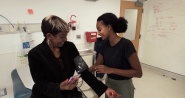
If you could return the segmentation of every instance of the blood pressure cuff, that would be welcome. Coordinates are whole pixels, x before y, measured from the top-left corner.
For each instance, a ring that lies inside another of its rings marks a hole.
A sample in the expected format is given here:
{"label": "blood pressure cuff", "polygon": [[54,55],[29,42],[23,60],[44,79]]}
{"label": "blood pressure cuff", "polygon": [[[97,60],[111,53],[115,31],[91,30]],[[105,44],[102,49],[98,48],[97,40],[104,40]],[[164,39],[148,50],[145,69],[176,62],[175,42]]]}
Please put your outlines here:
{"label": "blood pressure cuff", "polygon": [[76,70],[78,74],[81,74],[82,79],[92,88],[99,97],[98,98],[106,91],[108,87],[105,85],[100,81],[90,72],[89,73],[89,69],[87,65],[81,56],[76,56],[78,57],[75,57],[74,61],[76,66]]}
{"label": "blood pressure cuff", "polygon": [[78,74],[80,74],[84,71],[89,69],[88,66],[81,56],[76,56],[74,59],[74,61],[76,66],[76,70]]}

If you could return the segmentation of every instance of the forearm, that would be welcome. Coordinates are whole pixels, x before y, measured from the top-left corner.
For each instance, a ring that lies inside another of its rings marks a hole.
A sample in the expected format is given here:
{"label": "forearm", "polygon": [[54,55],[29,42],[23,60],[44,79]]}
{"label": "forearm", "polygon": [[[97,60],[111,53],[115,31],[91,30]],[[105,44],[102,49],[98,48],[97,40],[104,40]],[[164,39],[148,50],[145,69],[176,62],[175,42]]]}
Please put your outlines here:
{"label": "forearm", "polygon": [[133,69],[127,70],[118,69],[112,68],[111,70],[113,71],[110,73],[114,74],[126,77],[136,77],[141,78],[142,76],[142,71],[138,71]]}
{"label": "forearm", "polygon": [[97,79],[94,75],[87,70],[86,70],[82,72],[81,75],[82,79],[94,90],[99,97],[106,91],[108,87],[100,81],[98,80]]}
{"label": "forearm", "polygon": [[62,97],[60,86],[60,83],[46,82],[42,81],[44,82],[35,82],[35,85],[37,86],[35,86],[38,91],[43,94],[51,97]]}
{"label": "forearm", "polygon": [[46,95],[53,97],[61,97],[62,96],[60,90],[61,92],[60,87],[60,83],[47,83],[47,85],[43,85],[46,87],[43,87],[42,91],[41,89],[42,93],[44,93]]}
{"label": "forearm", "polygon": [[97,71],[95,69],[95,67],[98,65],[94,65],[90,67],[89,70],[91,72]]}

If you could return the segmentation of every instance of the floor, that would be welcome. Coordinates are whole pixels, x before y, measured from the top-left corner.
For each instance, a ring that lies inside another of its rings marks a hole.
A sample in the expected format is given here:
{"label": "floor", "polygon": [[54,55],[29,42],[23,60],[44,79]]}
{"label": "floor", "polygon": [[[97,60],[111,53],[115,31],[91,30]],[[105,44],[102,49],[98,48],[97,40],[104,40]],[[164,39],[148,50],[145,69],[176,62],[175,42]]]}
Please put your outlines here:
{"label": "floor", "polygon": [[[135,97],[133,98],[185,98],[185,81],[177,80],[176,81],[171,79],[170,77],[165,77],[162,75],[152,71],[150,69],[144,68],[143,69],[143,77],[141,78],[133,78],[133,81],[136,89],[135,92]],[[84,91],[85,95],[89,98],[93,98],[93,92],[91,91]],[[85,82],[81,88],[83,90],[85,90],[89,88],[89,87]],[[105,98],[103,94],[100,98]]]}
{"label": "floor", "polygon": [[[168,77],[165,77],[162,75],[152,71],[150,69],[144,68],[143,69],[143,77],[141,78],[133,78],[133,81],[136,89],[135,92],[135,98],[185,98],[185,81],[177,80],[175,81]],[[12,88],[8,88],[7,91],[8,91],[8,95],[0,97],[3,98],[13,98],[13,95]],[[93,94],[94,95],[92,91],[84,91],[84,92],[87,97],[88,98],[93,98]],[[82,90],[86,90],[90,87],[85,83],[84,82],[81,88]],[[105,98],[103,94],[100,98]]]}

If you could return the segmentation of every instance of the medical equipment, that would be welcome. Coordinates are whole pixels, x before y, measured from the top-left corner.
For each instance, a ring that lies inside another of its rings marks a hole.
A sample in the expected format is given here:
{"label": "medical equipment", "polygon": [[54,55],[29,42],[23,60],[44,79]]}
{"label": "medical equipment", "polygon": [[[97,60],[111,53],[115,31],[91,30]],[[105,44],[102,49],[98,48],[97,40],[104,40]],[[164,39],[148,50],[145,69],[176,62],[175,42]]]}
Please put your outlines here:
{"label": "medical equipment", "polygon": [[74,60],[76,66],[76,70],[78,74],[80,74],[84,71],[88,69],[88,66],[81,56],[76,56]]}
{"label": "medical equipment", "polygon": [[86,32],[86,38],[87,42],[96,42],[97,38],[97,32]]}
{"label": "medical equipment", "polygon": [[72,30],[76,30],[76,21],[71,19],[73,18],[71,17],[74,17],[72,16],[77,17],[74,15],[71,15],[70,19],[69,26]]}

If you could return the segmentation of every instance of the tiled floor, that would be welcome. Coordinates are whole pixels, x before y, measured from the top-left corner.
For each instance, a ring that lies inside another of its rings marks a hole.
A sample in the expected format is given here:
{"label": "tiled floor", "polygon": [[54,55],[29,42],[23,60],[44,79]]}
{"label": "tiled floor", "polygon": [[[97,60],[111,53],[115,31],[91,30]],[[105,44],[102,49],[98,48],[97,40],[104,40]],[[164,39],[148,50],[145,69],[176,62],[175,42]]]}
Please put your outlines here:
{"label": "tiled floor", "polygon": [[[185,98],[185,81],[177,80],[175,81],[168,77],[165,77],[162,75],[152,71],[150,69],[144,68],[143,69],[143,77],[141,78],[133,78],[133,81],[136,89],[135,92],[135,98]],[[86,91],[84,92],[88,98],[92,98],[93,94],[92,91]],[[88,85],[84,83],[82,87],[81,88],[82,90],[90,88],[89,87]],[[105,98],[103,94],[100,98]]]}
{"label": "tiled floor", "polygon": [[[185,98],[185,81],[175,80],[177,81],[175,81],[168,77],[163,77],[162,75],[152,71],[150,69],[144,68],[143,69],[143,77],[141,78],[134,78],[133,81],[136,89],[135,92],[135,98]],[[8,95],[1,97],[2,98],[13,98],[13,96],[12,87],[8,88],[7,87]],[[92,98],[93,96],[93,95],[92,91],[84,91],[84,92],[87,97],[88,98]],[[87,89],[90,87],[85,83],[83,83],[83,86],[81,88],[82,90]],[[105,98],[103,94],[100,98]]]}

